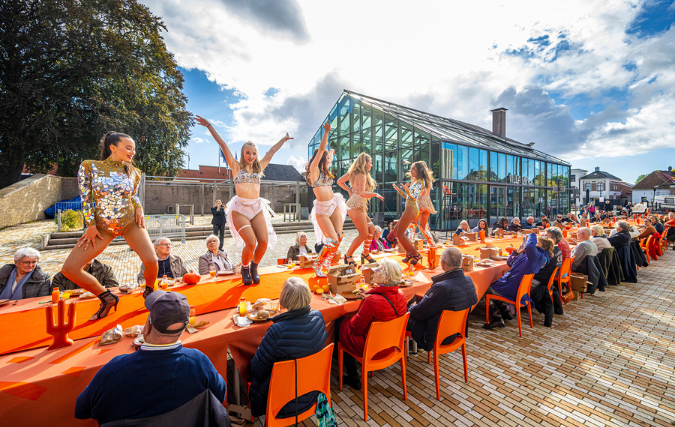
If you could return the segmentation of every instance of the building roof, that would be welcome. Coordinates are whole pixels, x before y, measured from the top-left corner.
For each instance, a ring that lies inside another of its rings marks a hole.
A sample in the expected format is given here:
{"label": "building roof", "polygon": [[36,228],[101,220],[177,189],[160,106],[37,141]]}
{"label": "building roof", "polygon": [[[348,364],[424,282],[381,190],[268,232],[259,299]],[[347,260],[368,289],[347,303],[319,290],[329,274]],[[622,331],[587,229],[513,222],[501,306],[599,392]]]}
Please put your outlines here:
{"label": "building roof", "polygon": [[654,171],[633,186],[633,190],[652,190],[654,186],[662,186],[664,185],[669,186],[675,183],[675,171],[660,171],[656,170],[658,171]]}
{"label": "building roof", "polygon": [[607,178],[622,181],[621,179],[613,175],[608,173],[609,172],[599,171],[596,167],[596,170],[586,175],[579,179],[589,180],[587,179],[603,179]]}
{"label": "building roof", "polygon": [[443,141],[471,145],[481,148],[506,152],[513,154],[550,162],[554,162],[566,165],[571,165],[563,160],[532,148],[530,144],[525,144],[507,137],[502,137],[484,128],[457,120],[443,117],[410,108],[347,90],[343,92],[359,99],[361,103],[373,107],[438,137]]}
{"label": "building roof", "polygon": [[264,175],[263,179],[273,181],[304,181],[303,176],[299,173],[295,167],[291,165],[275,164],[269,164],[264,171]]}

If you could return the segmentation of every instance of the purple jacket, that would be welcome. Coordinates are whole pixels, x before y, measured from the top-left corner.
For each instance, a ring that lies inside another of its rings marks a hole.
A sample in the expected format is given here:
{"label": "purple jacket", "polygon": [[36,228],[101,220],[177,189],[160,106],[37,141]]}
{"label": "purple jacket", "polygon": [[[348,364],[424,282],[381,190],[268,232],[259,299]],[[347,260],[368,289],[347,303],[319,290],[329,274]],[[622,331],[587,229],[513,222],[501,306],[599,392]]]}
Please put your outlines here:
{"label": "purple jacket", "polygon": [[[520,283],[524,275],[538,273],[540,269],[546,265],[551,258],[549,253],[543,249],[536,246],[537,242],[537,235],[533,233],[528,235],[523,254],[517,255],[516,251],[512,252],[507,261],[507,265],[511,267],[503,276],[492,284],[492,288],[502,296],[511,300],[515,301]],[[522,303],[527,299],[532,300],[524,296]]]}

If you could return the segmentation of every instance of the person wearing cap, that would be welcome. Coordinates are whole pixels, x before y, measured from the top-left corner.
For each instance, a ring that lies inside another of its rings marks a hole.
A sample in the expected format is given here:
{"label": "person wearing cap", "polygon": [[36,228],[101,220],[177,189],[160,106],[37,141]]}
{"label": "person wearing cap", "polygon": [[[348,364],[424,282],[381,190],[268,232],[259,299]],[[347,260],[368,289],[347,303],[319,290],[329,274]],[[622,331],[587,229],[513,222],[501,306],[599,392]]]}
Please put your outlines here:
{"label": "person wearing cap", "polygon": [[143,330],[144,342],[138,351],[132,354],[117,356],[100,369],[76,401],[75,417],[79,419],[93,418],[101,425],[113,421],[152,417],[167,413],[184,405],[208,389],[219,402],[223,402],[226,394],[226,383],[208,358],[196,349],[183,348],[180,339],[189,321],[190,307],[185,296],[176,292],[155,291],[146,298],[145,305],[150,312]]}

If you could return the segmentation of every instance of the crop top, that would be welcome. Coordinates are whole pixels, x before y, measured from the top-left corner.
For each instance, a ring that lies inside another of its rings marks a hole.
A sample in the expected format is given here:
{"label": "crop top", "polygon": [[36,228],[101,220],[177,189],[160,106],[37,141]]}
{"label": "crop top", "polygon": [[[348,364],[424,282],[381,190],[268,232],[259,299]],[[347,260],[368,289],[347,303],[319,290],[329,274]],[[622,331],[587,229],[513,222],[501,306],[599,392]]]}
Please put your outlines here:
{"label": "crop top", "polygon": [[234,184],[246,183],[261,184],[261,179],[260,174],[256,173],[250,174],[241,169],[239,173],[234,180]]}
{"label": "crop top", "polygon": [[397,189],[400,195],[408,202],[416,202],[421,195],[424,189],[424,181],[420,179],[416,179],[408,188],[407,192],[401,189]]}
{"label": "crop top", "polygon": [[332,186],[334,182],[334,177],[330,175],[328,176],[327,176],[322,173],[321,172],[318,179],[313,183],[311,185],[312,188],[316,188],[326,186]]}

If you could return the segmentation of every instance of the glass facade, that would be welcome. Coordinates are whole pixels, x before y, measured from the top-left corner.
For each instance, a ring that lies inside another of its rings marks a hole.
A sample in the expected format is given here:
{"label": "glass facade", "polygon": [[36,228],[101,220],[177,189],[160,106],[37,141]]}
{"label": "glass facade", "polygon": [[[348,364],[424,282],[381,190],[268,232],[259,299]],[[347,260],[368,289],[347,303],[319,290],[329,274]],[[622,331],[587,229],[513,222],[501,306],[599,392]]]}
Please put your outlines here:
{"label": "glass facade", "polygon": [[[511,140],[505,140],[487,131],[452,120],[435,116],[365,96],[344,92],[324,121],[331,121],[332,130],[328,145],[337,152],[332,171],[338,177],[344,174],[361,152],[370,153],[373,163],[371,173],[378,185],[376,191],[384,196],[384,202],[372,198],[369,212],[376,220],[387,221],[399,218],[404,210],[403,199],[392,189],[392,184],[404,181],[411,162],[423,160],[430,166],[436,180],[431,198],[439,214],[430,216],[429,223],[433,230],[455,230],[461,220],[467,220],[472,228],[482,219],[486,219],[491,225],[501,218],[550,216],[559,213],[566,214],[570,208],[570,165],[566,162]],[[321,126],[308,145],[309,158],[319,145],[324,129]],[[336,184],[333,191],[341,191]]]}

